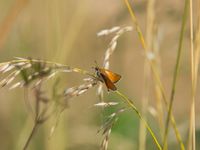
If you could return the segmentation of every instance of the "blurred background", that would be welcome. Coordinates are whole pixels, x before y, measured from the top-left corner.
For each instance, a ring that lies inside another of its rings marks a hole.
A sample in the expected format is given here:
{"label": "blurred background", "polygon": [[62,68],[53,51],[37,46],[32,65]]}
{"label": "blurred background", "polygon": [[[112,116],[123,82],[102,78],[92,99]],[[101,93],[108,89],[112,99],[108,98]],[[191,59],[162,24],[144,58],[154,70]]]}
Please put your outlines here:
{"label": "blurred background", "polygon": [[[103,0],[99,1],[89,0],[0,0],[0,62],[12,60],[15,57],[28,57],[53,61],[80,68],[91,71],[95,61],[101,66],[104,58],[104,54],[112,36],[100,37],[96,35],[100,30],[117,26],[132,26],[131,19],[123,0]],[[102,136],[96,132],[100,128],[101,122],[101,114],[99,109],[91,107],[98,102],[98,98],[96,94],[96,88],[90,90],[85,94],[74,98],[70,101],[69,108],[62,113],[58,126],[53,136],[49,139],[49,135],[51,127],[54,121],[50,120],[43,125],[38,131],[31,142],[29,149],[46,150],[98,150],[101,142]],[[180,0],[155,0],[154,10],[156,31],[157,47],[160,59],[161,78],[169,98],[179,38],[184,3]],[[122,75],[122,78],[117,86],[120,90],[134,100],[137,107],[142,111],[142,101],[144,92],[144,66],[145,54],[137,35],[137,32],[134,30],[123,35],[118,42],[116,50],[111,57],[111,70]],[[33,124],[33,120],[24,103],[24,89],[7,90],[9,88],[0,88],[0,149],[4,150],[21,149],[29,134]],[[181,60],[180,74],[179,74],[173,112],[175,116],[178,127],[185,142],[187,139],[187,132],[189,125],[189,115],[191,99],[191,73],[190,69],[189,26],[187,24],[186,33],[184,36],[183,53]],[[110,150],[129,150],[138,149],[139,135],[139,118],[131,111],[121,115],[118,122],[114,127],[110,138],[109,147]],[[136,0],[131,2],[133,9],[134,9],[143,33],[146,38],[148,26],[147,0]],[[63,75],[62,87],[65,88],[75,86],[81,84],[82,80],[85,76],[73,73]],[[200,133],[199,112],[200,114],[199,85],[197,89],[196,113],[197,139],[197,145],[200,141]],[[156,108],[155,91],[151,80],[150,87],[149,108]],[[149,112],[147,114],[148,120],[153,129],[158,133],[158,122],[154,115]],[[170,148],[174,149],[178,149],[173,130],[170,130],[169,137]],[[119,99],[115,94],[111,93],[105,95],[105,101],[118,101]],[[147,150],[155,149],[152,139],[148,133],[147,138]],[[197,6],[194,3],[194,12]],[[199,144],[196,149],[200,148]]]}

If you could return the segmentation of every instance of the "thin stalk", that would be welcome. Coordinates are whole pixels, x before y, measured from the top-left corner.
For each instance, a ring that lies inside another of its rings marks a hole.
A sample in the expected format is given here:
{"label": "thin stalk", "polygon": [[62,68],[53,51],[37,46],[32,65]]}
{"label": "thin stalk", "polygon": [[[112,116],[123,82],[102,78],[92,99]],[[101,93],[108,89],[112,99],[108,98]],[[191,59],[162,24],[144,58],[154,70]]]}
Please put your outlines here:
{"label": "thin stalk", "polygon": [[182,22],[180,35],[179,40],[178,53],[177,55],[175,68],[173,78],[171,94],[170,99],[169,108],[167,116],[165,130],[164,135],[163,146],[164,150],[166,149],[167,145],[167,140],[169,128],[169,123],[170,117],[172,113],[172,109],[175,93],[177,83],[177,79],[180,65],[180,61],[182,50],[183,38],[185,31],[187,17],[188,11],[188,4],[189,0],[185,0],[185,3],[183,17]]}
{"label": "thin stalk", "polygon": [[[176,125],[176,122],[173,115],[173,112],[171,112],[170,120],[176,136],[176,138],[178,142],[181,149],[181,150],[185,150],[185,146],[184,145],[180,134]],[[157,81],[159,88],[160,86],[160,90],[165,106],[167,107],[167,111],[169,111],[169,103],[168,105],[167,99],[164,93],[165,93],[165,92],[161,84],[161,82],[158,82],[159,81],[158,78],[159,78],[158,76],[154,76],[155,80],[157,80]],[[151,70],[154,71],[154,69]]]}
{"label": "thin stalk", "polygon": [[131,16],[133,22],[135,26],[137,32],[140,40],[141,40],[142,45],[145,51],[146,53],[147,51],[147,47],[146,43],[144,39],[144,37],[138,23],[134,12],[132,8],[131,9],[131,4],[130,6],[129,0],[124,0],[124,1]]}
{"label": "thin stalk", "polygon": [[138,116],[140,119],[141,120],[142,120],[145,126],[149,132],[153,139],[156,145],[159,150],[163,150],[162,149],[154,133],[151,128],[143,117],[140,113],[138,109],[136,107],[133,102],[122,93],[118,90],[116,92],[121,98],[122,96],[122,98],[127,104],[131,109],[132,107],[133,112],[134,110],[135,112]]}
{"label": "thin stalk", "polygon": [[[146,60],[145,62],[144,71],[144,90],[143,90],[144,92],[142,100],[142,114],[144,119],[146,119],[146,115],[148,107],[149,96],[150,88],[150,69],[149,65]],[[144,124],[142,120],[140,120],[139,138],[139,150],[145,150],[146,144],[146,129]]]}
{"label": "thin stalk", "polygon": [[[146,55],[148,54],[147,51],[147,49],[145,41],[143,35],[139,26],[137,22],[137,20],[134,12],[128,0],[124,0],[128,10],[131,16],[133,22],[136,28],[136,30],[137,32],[142,45],[145,51]],[[150,65],[152,70],[153,76],[155,79],[157,83],[158,84],[162,94],[163,100],[164,98],[165,105],[167,108],[168,111],[169,109],[168,104],[166,99],[165,92],[163,85],[160,78],[158,70],[157,70],[152,61],[148,59],[150,61],[148,61]],[[174,131],[176,135],[177,141],[178,141],[181,148],[181,150],[185,150],[184,145],[182,141],[181,136],[176,125],[176,123],[173,116],[173,114],[171,111],[170,118],[171,122],[173,126]]]}
{"label": "thin stalk", "polygon": [[[196,91],[197,79],[198,69],[199,57],[198,42],[195,43],[197,44],[195,48],[196,48],[194,52],[194,41],[193,36],[194,38],[193,31],[193,4],[192,0],[190,0],[190,40],[191,58],[191,72],[192,90],[192,98],[191,102],[190,119],[189,131],[188,144],[188,150],[196,150],[196,145],[195,124],[195,107]],[[199,28],[198,28],[196,33],[196,40],[200,40],[198,38],[199,31]],[[198,6],[197,10],[199,10],[199,2],[198,0],[197,6]],[[199,17],[200,15],[198,15],[198,22],[199,24]],[[198,12],[196,13],[198,14]]]}
{"label": "thin stalk", "polygon": [[[164,98],[162,96],[162,92],[159,85],[156,81],[155,79],[154,84],[154,88],[156,97],[156,101],[157,117],[160,129],[160,134],[162,138],[164,131],[164,112],[163,108],[162,101]],[[152,29],[153,31],[152,36],[153,34],[152,49],[155,56],[155,59],[154,64],[157,69],[159,74],[158,74],[161,78],[161,73],[162,71],[161,66],[160,51],[159,53],[160,45],[159,32],[158,28],[156,24],[156,23],[154,20],[154,25],[153,29]],[[155,5],[153,9],[154,11],[155,7]],[[155,20],[155,17],[154,15],[154,19]],[[167,106],[166,103],[165,105]],[[155,13],[153,14],[155,15]]]}
{"label": "thin stalk", "polygon": [[[150,85],[150,67],[146,60],[145,62],[144,71],[144,88],[143,90],[144,92],[142,100],[142,114],[144,119],[146,119],[146,117],[148,106],[149,101]],[[139,150],[145,150],[146,144],[146,129],[144,124],[142,120],[140,120],[139,138]]]}
{"label": "thin stalk", "polygon": [[[145,60],[144,69],[144,86],[143,90],[142,107],[142,114],[144,119],[146,119],[147,112],[148,108],[150,89],[151,73],[151,69],[147,59],[148,59],[146,56]],[[148,52],[151,53],[153,37],[152,38],[153,33],[154,17],[154,4],[155,0],[149,0],[147,3],[147,20],[146,31],[147,47]],[[140,120],[139,135],[139,150],[145,150],[146,148],[146,129],[144,124],[142,120]]]}
{"label": "thin stalk", "polygon": [[38,128],[39,124],[38,122],[35,122],[31,132],[23,148],[23,150],[27,150],[28,146],[29,146],[30,142],[35,134]]}
{"label": "thin stalk", "polygon": [[[18,63],[23,62],[27,63],[31,61],[32,62],[36,62],[41,63],[39,62],[45,63],[51,65],[55,65],[60,66],[64,71],[65,67],[67,70],[69,67],[69,66],[62,64],[50,61],[33,59],[32,60],[26,59],[16,59],[18,60],[13,60],[5,62],[0,63],[0,66],[7,64]],[[78,68],[72,67],[69,68],[73,69],[74,72],[76,72],[86,75],[90,76],[94,78],[96,78],[96,77],[95,75],[90,73],[89,71]]]}

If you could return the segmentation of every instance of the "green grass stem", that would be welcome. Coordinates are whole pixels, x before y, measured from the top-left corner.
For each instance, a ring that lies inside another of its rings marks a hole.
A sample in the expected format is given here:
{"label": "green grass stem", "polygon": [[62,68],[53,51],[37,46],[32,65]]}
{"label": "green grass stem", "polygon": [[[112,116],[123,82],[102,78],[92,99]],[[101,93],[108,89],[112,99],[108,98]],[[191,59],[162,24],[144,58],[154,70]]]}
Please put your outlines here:
{"label": "green grass stem", "polygon": [[169,123],[170,117],[172,113],[172,109],[175,93],[177,83],[177,79],[180,66],[180,62],[182,50],[183,40],[184,35],[185,31],[186,24],[188,11],[189,1],[190,0],[185,0],[183,16],[182,22],[180,35],[179,40],[178,53],[177,55],[175,68],[173,78],[171,93],[170,99],[169,108],[167,116],[165,129],[163,141],[163,146],[164,150],[166,149],[167,145],[167,140],[169,128]]}
{"label": "green grass stem", "polygon": [[[128,0],[124,0],[125,3],[129,12],[129,14],[130,14],[135,27],[137,32],[142,45],[146,53],[147,53],[147,47],[145,42],[144,37],[139,26],[134,12]],[[162,83],[158,72],[152,61],[148,59],[152,70],[153,76],[155,79],[157,83],[158,84],[161,91],[162,95],[165,105],[167,108],[167,109],[169,113],[169,108],[165,94],[165,91]],[[185,148],[181,138],[181,136],[176,125],[175,119],[174,118],[172,112],[170,114],[170,118],[176,137],[176,138],[181,148],[181,150],[185,150]]]}
{"label": "green grass stem", "polygon": [[122,93],[118,90],[116,92],[126,103],[134,112],[135,110],[135,112],[140,119],[140,121],[141,119],[147,129],[151,135],[156,145],[159,150],[163,150],[162,149],[154,133],[151,128],[146,121],[142,116],[137,108],[132,101],[128,98]]}

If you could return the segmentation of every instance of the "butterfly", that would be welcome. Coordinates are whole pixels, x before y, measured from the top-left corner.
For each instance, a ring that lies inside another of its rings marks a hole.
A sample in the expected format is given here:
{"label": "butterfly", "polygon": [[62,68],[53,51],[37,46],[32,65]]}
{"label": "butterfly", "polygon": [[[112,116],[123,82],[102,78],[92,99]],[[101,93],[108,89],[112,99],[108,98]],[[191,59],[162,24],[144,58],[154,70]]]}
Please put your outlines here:
{"label": "butterfly", "polygon": [[103,68],[95,67],[95,69],[97,76],[100,80],[102,82],[104,82],[109,92],[109,90],[110,90],[114,91],[118,89],[117,88],[114,83],[118,82],[121,78],[121,75],[114,73],[111,71]]}

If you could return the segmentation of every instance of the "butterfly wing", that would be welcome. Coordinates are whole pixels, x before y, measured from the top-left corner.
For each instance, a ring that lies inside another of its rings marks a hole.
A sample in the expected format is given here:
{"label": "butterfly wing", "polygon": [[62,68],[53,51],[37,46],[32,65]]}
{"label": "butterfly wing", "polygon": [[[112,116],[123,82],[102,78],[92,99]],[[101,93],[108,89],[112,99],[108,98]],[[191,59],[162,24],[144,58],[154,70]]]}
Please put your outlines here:
{"label": "butterfly wing", "polygon": [[101,74],[102,79],[103,77],[104,83],[105,83],[108,90],[109,92],[109,88],[110,89],[114,91],[117,90],[116,86],[114,84],[107,76],[102,73]]}
{"label": "butterfly wing", "polygon": [[109,78],[111,82],[115,83],[119,81],[121,79],[121,75],[114,73],[109,70],[105,69],[101,69],[101,73],[108,77]]}

